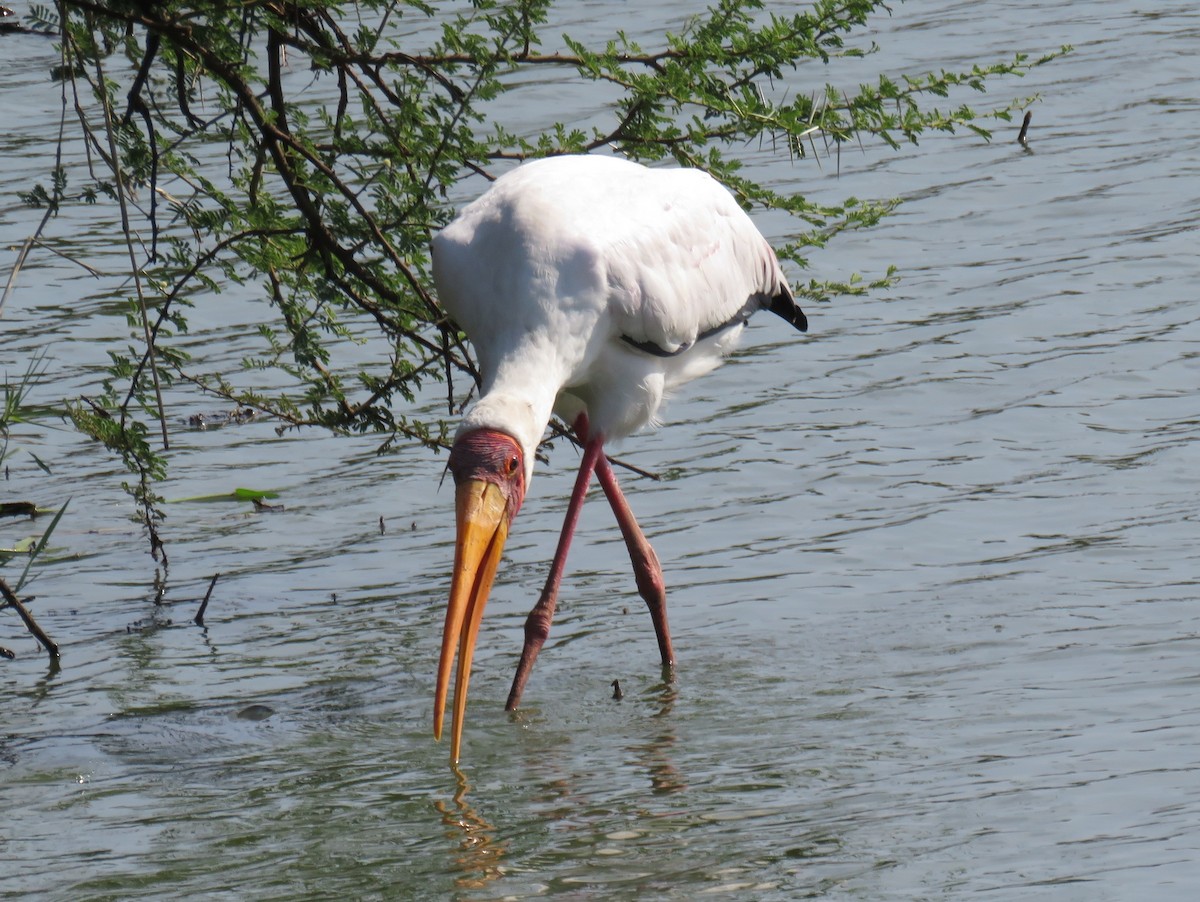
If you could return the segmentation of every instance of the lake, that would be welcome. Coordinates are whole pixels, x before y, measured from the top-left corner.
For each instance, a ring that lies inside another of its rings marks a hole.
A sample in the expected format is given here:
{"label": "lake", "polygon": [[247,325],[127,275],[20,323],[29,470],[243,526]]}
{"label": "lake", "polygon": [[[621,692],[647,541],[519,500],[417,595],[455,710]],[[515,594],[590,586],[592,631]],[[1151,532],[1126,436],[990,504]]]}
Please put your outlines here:
{"label": "lake", "polygon": [[[27,590],[40,623],[62,646],[61,668],[51,668],[11,610],[0,612],[0,720],[0,896],[54,899],[216,898],[915,899],[1191,899],[1200,878],[1200,335],[1196,310],[1200,175],[1200,13],[1192,3],[925,0],[896,7],[870,31],[881,52],[848,68],[850,85],[874,72],[950,68],[1075,45],[1074,53],[972,102],[1038,94],[1027,150],[1004,123],[991,141],[938,134],[895,153],[871,144],[819,162],[747,147],[756,175],[820,199],[902,197],[906,202],[877,229],[844,235],[810,258],[817,278],[900,271],[894,289],[809,307],[806,337],[758,316],[733,360],[671,401],[662,430],[628,439],[615,453],[667,479],[623,478],[632,505],[665,566],[679,674],[664,684],[653,636],[608,509],[595,498],[585,507],[553,631],[515,716],[502,711],[524,624],[553,550],[578,456],[561,442],[537,474],[511,536],[478,645],[461,773],[430,735],[433,681],[453,550],[453,492],[439,484],[446,458],[416,448],[378,458],[375,439],[277,432],[267,421],[206,431],[184,423],[214,401],[173,392],[170,500],[246,486],[280,491],[275,513],[222,504],[170,504],[164,530],[171,562],[162,596],[116,460],[54,419],[16,429],[2,499],[70,506]],[[55,405],[95,390],[110,347],[129,340],[119,305],[123,254],[101,212],[74,209],[48,224],[46,244],[105,270],[100,278],[46,248],[35,248],[0,316],[0,366],[11,381],[44,352],[46,374],[29,401]],[[7,176],[0,198],[0,282],[41,217],[16,196],[49,171],[60,106],[51,40],[14,34],[0,39],[0,140]],[[256,350],[255,311],[234,291],[198,301],[186,345],[227,367]],[[611,2],[582,3],[556,19],[575,36],[604,35],[614,20],[647,43],[700,7],[677,1],[642,10]],[[0,546],[39,532],[45,522],[3,520]],[[190,622],[214,574],[220,573],[202,628]],[[788,224],[767,219],[763,231],[781,242]],[[25,563],[14,559],[0,573],[14,583]]]}

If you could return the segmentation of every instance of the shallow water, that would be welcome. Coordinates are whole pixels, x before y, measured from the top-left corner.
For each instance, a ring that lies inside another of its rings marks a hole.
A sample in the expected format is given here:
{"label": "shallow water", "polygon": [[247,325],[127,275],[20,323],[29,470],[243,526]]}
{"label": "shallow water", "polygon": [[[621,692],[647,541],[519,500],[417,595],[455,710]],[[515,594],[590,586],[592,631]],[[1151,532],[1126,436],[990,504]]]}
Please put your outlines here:
{"label": "shallow water", "polygon": [[[1184,2],[934,2],[900,5],[874,36],[884,49],[861,69],[917,70],[1075,45],[1076,53],[1000,90],[999,97],[1040,92],[1027,153],[1012,140],[935,137],[895,154],[871,147],[822,166],[746,151],[763,176],[823,198],[904,196],[909,203],[878,229],[843,237],[811,259],[819,277],[899,266],[904,280],[890,292],[813,307],[804,339],[756,319],[738,357],[673,401],[663,431],[631,439],[619,453],[671,479],[625,482],[666,569],[680,678],[662,684],[652,635],[603,504],[586,507],[559,616],[517,717],[501,710],[527,609],[539,591],[577,459],[563,446],[539,472],[515,528],[479,644],[460,784],[429,734],[432,683],[452,542],[449,492],[437,490],[444,460],[417,451],[379,459],[372,441],[276,434],[266,422],[212,431],[177,429],[168,499],[242,486],[280,489],[284,511],[259,515],[221,505],[172,505],[166,531],[172,558],[165,608],[154,608],[153,569],[111,459],[64,428],[26,428],[16,441],[53,467],[48,478],[23,451],[13,457],[4,496],[71,506],[30,589],[39,621],[63,646],[62,669],[51,671],[9,611],[0,614],[0,642],[19,656],[0,663],[0,894],[63,898],[259,897],[564,898],[924,898],[1187,899],[1200,875],[1200,555],[1197,551],[1200,332],[1193,309],[1200,198],[1200,104],[1196,91],[1200,13]],[[0,318],[0,364],[12,376],[45,347],[50,376],[34,396],[52,402],[88,391],[125,323],[113,313],[113,280],[96,280],[48,252],[35,252]],[[48,167],[43,141],[57,121],[58,94],[42,77],[56,57],[42,38],[8,38],[1,49],[0,138],[10,177],[0,199],[0,248],[18,246],[38,223],[14,194]],[[234,296],[197,307],[195,340],[236,360],[254,346]],[[72,212],[47,232],[97,259],[107,232]],[[203,630],[189,622],[213,574],[220,573]],[[612,18],[611,6],[590,4],[571,29]],[[179,418],[212,404],[173,395]],[[4,545],[28,529],[1,522]],[[672,21],[660,5],[645,27]]]}

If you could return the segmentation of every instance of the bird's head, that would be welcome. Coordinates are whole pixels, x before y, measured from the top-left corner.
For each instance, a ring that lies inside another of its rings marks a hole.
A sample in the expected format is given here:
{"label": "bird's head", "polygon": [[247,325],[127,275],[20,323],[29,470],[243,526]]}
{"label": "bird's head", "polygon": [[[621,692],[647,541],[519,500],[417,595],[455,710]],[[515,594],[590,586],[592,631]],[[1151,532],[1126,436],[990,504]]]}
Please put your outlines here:
{"label": "bird's head", "polygon": [[458,665],[455,683],[451,747],[451,761],[458,762],[472,658],[479,627],[511,522],[521,506],[526,490],[525,454],[516,439],[503,432],[484,428],[461,433],[452,447],[448,465],[456,485],[457,532],[454,568],[437,677],[434,713],[434,736],[440,740],[452,666],[457,648]]}

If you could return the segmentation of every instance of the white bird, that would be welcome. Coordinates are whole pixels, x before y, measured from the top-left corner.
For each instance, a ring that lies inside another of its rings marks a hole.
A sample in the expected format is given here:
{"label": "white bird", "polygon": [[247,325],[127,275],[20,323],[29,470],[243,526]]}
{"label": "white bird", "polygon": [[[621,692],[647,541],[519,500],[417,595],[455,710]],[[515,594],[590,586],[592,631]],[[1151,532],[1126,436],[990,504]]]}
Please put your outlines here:
{"label": "white bird", "polygon": [[612,507],[631,555],[638,589],[651,612],[664,668],[674,667],[661,566],[620,491],[603,445],[655,422],[665,396],[676,387],[713,369],[734,346],[750,315],[765,308],[804,332],[808,326],[772,249],[726,188],[698,169],[654,169],[610,156],[560,156],[527,163],[498,178],[485,194],[464,208],[433,240],[433,272],[441,303],[474,344],[482,377],[481,396],[459,425],[448,463],[456,484],[457,541],[435,696],[434,736],[441,737],[451,669],[458,649],[450,759],[458,762],[471,663],[478,629],[509,528],[532,477],[536,448],[553,413],[572,425],[585,449],[559,542],[542,595],[526,621],[524,646],[506,708],[516,709],[534,661],[548,633],[569,545],[593,471]]}

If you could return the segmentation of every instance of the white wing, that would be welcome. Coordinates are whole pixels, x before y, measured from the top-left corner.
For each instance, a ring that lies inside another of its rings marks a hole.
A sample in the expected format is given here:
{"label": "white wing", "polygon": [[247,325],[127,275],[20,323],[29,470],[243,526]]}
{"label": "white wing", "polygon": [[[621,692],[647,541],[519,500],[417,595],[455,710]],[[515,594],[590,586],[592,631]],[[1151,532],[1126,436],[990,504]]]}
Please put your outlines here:
{"label": "white wing", "polygon": [[[620,209],[620,217],[603,250],[612,316],[624,340],[650,354],[677,355],[717,330],[743,322],[756,310],[770,307],[774,297],[791,297],[785,277],[768,243],[726,190],[706,174],[695,170],[649,171],[634,183],[635,194]],[[644,190],[636,182],[648,183]]]}

